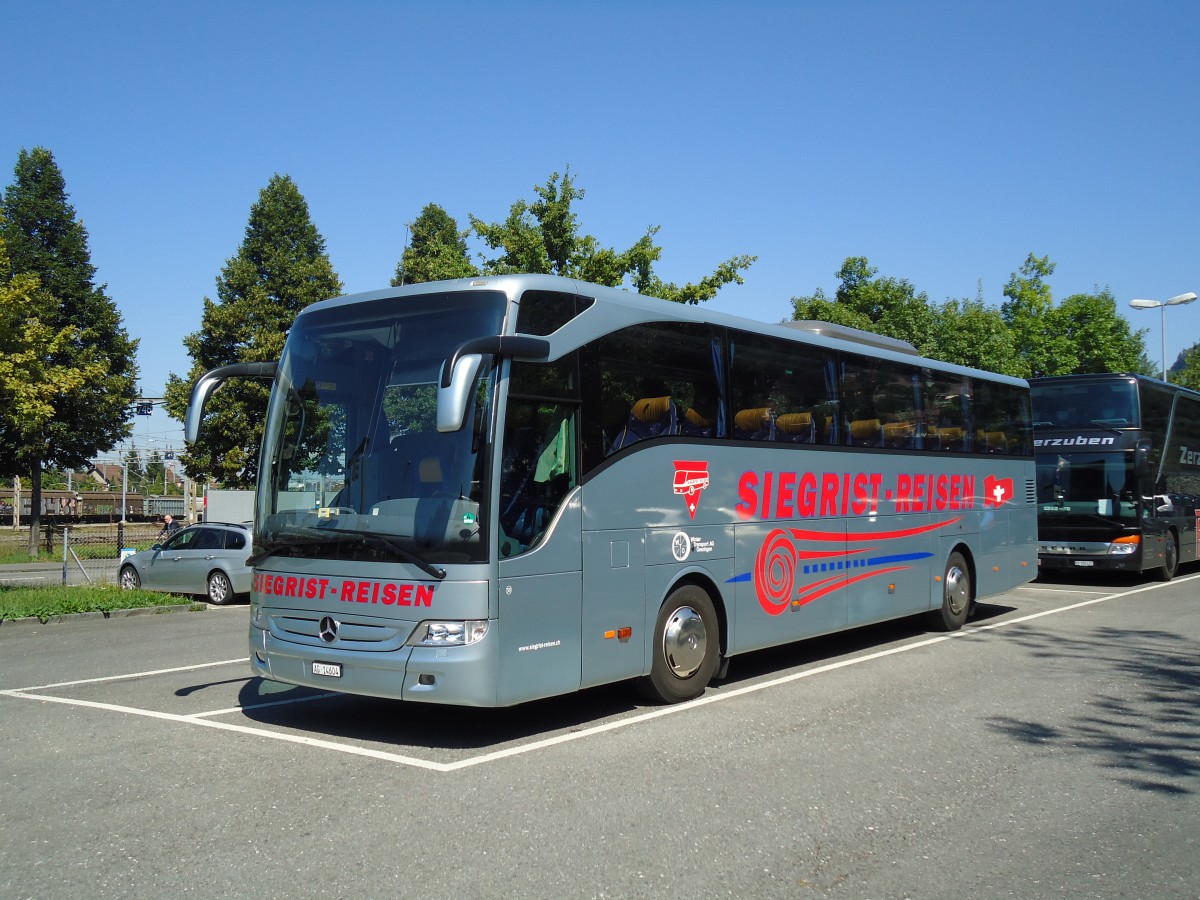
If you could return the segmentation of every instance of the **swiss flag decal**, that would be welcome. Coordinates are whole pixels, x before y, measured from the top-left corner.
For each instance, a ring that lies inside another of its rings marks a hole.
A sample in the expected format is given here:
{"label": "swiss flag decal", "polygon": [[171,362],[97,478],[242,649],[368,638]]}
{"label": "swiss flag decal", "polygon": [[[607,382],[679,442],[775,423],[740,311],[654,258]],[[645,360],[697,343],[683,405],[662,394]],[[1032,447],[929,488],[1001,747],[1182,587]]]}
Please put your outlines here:
{"label": "swiss flag decal", "polygon": [[1013,479],[1009,478],[998,479],[993,476],[987,476],[985,480],[984,501],[985,507],[1000,507],[1013,498]]}

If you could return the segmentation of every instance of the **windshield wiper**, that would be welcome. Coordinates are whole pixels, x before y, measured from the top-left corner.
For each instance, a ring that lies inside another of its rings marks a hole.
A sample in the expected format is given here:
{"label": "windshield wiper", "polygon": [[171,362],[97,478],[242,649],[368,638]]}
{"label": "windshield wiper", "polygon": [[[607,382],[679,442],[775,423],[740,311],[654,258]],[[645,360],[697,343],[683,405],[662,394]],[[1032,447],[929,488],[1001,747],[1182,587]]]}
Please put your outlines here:
{"label": "windshield wiper", "polygon": [[363,530],[339,529],[338,534],[359,536],[366,541],[373,541],[387,548],[406,561],[411,562],[433,577],[441,580],[445,578],[447,574],[445,570],[430,563],[419,555],[403,546],[389,536],[381,533]]}
{"label": "windshield wiper", "polygon": [[274,554],[291,549],[310,549],[331,544],[342,545],[361,542],[366,543],[373,542],[384,547],[402,559],[415,565],[432,577],[442,581],[446,576],[446,571],[432,564],[386,535],[369,531],[345,529],[327,529],[310,528],[282,530],[281,536],[300,536],[300,540],[281,540],[267,546],[247,559],[246,564],[252,567]]}

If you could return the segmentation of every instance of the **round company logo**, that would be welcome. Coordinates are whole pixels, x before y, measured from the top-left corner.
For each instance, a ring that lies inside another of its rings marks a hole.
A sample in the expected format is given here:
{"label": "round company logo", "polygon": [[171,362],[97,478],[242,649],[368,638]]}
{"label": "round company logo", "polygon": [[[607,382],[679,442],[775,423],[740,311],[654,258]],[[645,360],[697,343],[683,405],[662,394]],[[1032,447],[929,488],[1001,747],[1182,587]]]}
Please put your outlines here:
{"label": "round company logo", "polygon": [[686,561],[690,555],[692,546],[690,537],[685,532],[677,532],[672,539],[671,549],[674,558],[679,562]]}
{"label": "round company logo", "polygon": [[337,635],[339,624],[335,619],[329,616],[324,616],[319,623],[319,635],[322,640],[330,644],[337,639]]}

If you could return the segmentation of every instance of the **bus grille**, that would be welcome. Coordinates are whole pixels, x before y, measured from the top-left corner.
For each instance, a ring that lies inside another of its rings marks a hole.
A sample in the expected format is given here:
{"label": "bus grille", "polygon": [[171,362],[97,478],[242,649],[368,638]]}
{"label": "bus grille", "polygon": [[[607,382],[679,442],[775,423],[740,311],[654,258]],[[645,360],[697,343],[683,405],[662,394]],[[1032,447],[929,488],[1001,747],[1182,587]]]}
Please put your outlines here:
{"label": "bus grille", "polygon": [[337,636],[333,642],[324,641],[320,634],[320,624],[325,615],[298,615],[290,613],[269,615],[269,627],[272,635],[279,639],[310,645],[336,649],[383,652],[396,650],[403,646],[413,629],[414,623],[400,622],[380,624],[331,616],[337,622]]}

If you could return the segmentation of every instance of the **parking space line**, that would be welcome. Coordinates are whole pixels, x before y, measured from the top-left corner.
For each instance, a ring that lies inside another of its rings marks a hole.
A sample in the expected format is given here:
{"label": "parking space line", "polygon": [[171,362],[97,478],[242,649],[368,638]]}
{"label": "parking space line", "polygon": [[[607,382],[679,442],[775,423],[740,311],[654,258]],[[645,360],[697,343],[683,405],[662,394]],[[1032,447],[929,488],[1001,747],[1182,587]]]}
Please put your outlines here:
{"label": "parking space line", "polygon": [[243,663],[248,663],[250,657],[246,656],[233,659],[139,672],[54,683],[11,690],[19,692],[24,691],[36,691],[92,684],[183,672],[207,668]]}
{"label": "parking space line", "polygon": [[[998,622],[978,625],[871,653],[841,660],[727,691],[715,690],[687,703],[657,708],[631,717],[607,722],[588,728],[446,763],[316,738],[213,720],[212,716],[240,713],[248,709],[302,702],[336,696],[336,692],[302,698],[289,699],[188,715],[175,714],[105,703],[32,693],[38,690],[198,669],[245,661],[241,659],[187,666],[128,675],[61,683],[42,687],[0,691],[0,696],[94,708],[261,737],[395,763],[429,771],[448,773],[525,754],[691,710],[845,668],[953,640],[969,639],[972,635],[1004,628],[1169,586],[1164,582],[1144,586]],[[1176,580],[1175,584],[1200,579],[1199,573]]]}
{"label": "parking space line", "polygon": [[432,761],[304,736],[272,731],[231,723],[100,702],[35,694],[19,690],[0,690],[0,695],[24,699],[97,709],[167,721],[201,726],[225,731],[262,737],[382,760],[435,771],[450,771],[448,765]]}
{"label": "parking space line", "polygon": [[269,701],[184,715],[183,718],[194,719],[238,713],[248,710],[255,710],[278,706],[310,702],[339,696],[339,692],[324,692],[318,694],[297,698],[290,698],[273,701]]}

